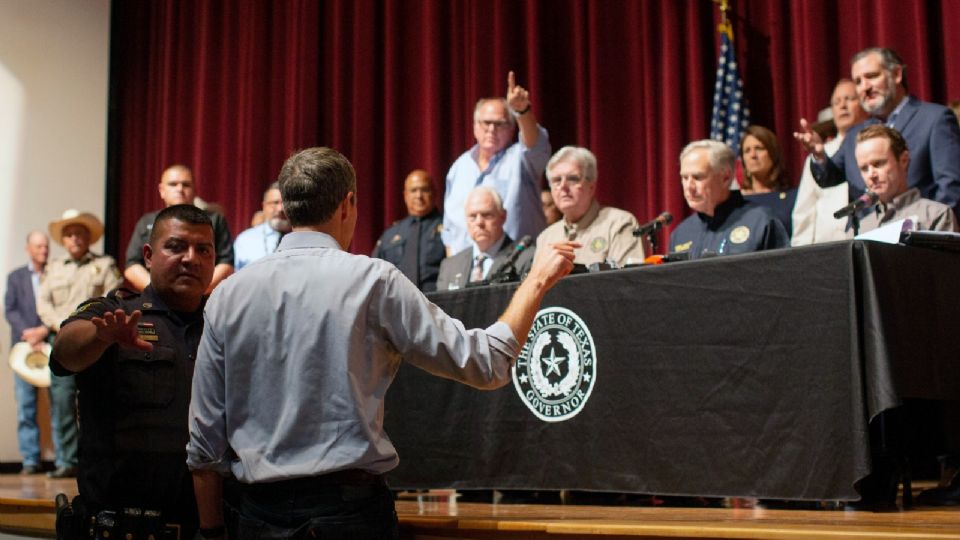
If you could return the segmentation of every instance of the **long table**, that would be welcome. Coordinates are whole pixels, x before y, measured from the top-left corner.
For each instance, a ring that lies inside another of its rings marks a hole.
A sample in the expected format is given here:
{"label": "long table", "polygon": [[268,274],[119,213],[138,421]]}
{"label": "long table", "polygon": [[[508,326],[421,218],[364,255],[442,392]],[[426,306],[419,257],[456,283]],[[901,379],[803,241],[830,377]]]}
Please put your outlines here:
{"label": "long table", "polygon": [[[851,241],[752,254],[570,276],[548,293],[543,306],[554,310],[554,324],[580,318],[572,340],[540,346],[541,357],[518,363],[547,392],[531,392],[530,379],[517,375],[513,384],[494,391],[480,391],[403,366],[387,396],[384,424],[402,459],[389,478],[395,488],[451,488],[565,489],[715,496],[741,496],[809,500],[857,500],[856,482],[871,472],[870,420],[908,399],[960,399],[957,330],[960,319],[960,255],[922,248]],[[470,327],[491,325],[506,306],[516,285],[499,285],[431,294],[431,300]],[[530,404],[522,396],[549,395],[573,368],[581,381],[576,412]],[[572,359],[588,357],[592,365],[573,366]],[[527,357],[536,343],[526,344]]]}

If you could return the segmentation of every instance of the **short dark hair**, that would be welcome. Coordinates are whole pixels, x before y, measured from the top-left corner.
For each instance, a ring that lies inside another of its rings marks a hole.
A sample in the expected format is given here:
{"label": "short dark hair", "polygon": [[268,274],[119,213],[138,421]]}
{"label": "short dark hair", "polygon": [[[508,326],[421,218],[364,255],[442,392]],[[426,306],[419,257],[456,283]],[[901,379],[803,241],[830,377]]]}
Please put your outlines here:
{"label": "short dark hair", "polygon": [[907,143],[901,134],[895,129],[882,124],[873,124],[858,132],[856,140],[858,144],[866,140],[877,138],[884,138],[890,141],[890,149],[898,160],[904,152],[908,150]]}
{"label": "short dark hair", "polygon": [[155,218],[148,243],[152,244],[157,240],[158,230],[158,226],[161,222],[174,219],[193,225],[208,225],[213,233],[213,226],[212,221],[208,214],[203,210],[191,204],[179,204],[167,207],[160,211]]}
{"label": "short dark hair", "polygon": [[892,72],[896,67],[901,67],[901,84],[907,90],[907,66],[900,56],[892,49],[884,47],[868,47],[854,54],[850,62],[851,66],[863,58],[871,54],[879,54],[883,68]]}
{"label": "short dark hair", "polygon": [[356,192],[356,176],[354,168],[348,159],[335,150],[325,147],[315,147],[298,151],[286,160],[280,172],[279,181],[280,189],[285,211],[291,224],[296,227],[322,224],[330,220],[339,205],[350,192]]}

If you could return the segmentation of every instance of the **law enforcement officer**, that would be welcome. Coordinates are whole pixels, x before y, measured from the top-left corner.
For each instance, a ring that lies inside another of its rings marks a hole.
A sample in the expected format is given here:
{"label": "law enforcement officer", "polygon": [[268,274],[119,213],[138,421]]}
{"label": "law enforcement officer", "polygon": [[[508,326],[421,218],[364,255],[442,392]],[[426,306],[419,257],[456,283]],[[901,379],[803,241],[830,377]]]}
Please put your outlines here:
{"label": "law enforcement officer", "polygon": [[721,142],[710,140],[700,140],[688,144],[680,153],[680,173],[684,196],[688,204],[696,213],[686,218],[672,233],[670,239],[670,252],[689,253],[691,260],[705,256],[736,254],[789,246],[789,239],[784,227],[769,208],[745,200],[738,190],[731,190],[730,186],[734,176],[736,156],[730,148]]}
{"label": "law enforcement officer", "polygon": [[[141,294],[121,289],[83,303],[64,323],[55,342],[50,367],[57,378],[75,373],[79,392],[81,462],[78,480],[80,496],[74,502],[74,510],[98,519],[98,527],[121,539],[131,529],[139,529],[142,538],[153,532],[158,539],[170,529],[165,524],[180,526],[180,538],[192,538],[198,528],[191,476],[186,467],[187,418],[195,356],[203,326],[204,293],[213,275],[215,254],[213,228],[208,214],[192,205],[175,205],[160,211],[153,225],[149,242],[144,247],[144,259],[150,274],[150,283]],[[138,509],[139,515],[125,509]]]}
{"label": "law enforcement officer", "polygon": [[[61,322],[82,302],[92,296],[102,295],[121,285],[122,279],[112,257],[91,252],[89,247],[102,236],[103,226],[99,219],[91,214],[71,209],[64,212],[60,220],[49,223],[49,231],[52,238],[66,249],[67,254],[50,262],[47,266],[41,279],[39,293],[37,297],[37,313],[45,326],[54,334],[61,329]],[[77,459],[77,433],[75,400],[76,386],[72,377],[52,379],[50,390],[54,443],[56,454],[56,470],[47,474],[55,478],[76,476]]]}
{"label": "law enforcement officer", "polygon": [[[151,228],[158,213],[154,211],[143,215],[136,224],[126,250],[124,276],[129,284],[137,291],[143,290],[149,282],[149,271],[146,269],[142,254],[143,247],[151,235]],[[169,167],[162,173],[157,190],[166,207],[181,204],[199,204],[195,189],[195,182],[192,170],[184,165],[177,164]],[[208,205],[207,213],[214,227],[216,252],[216,265],[210,286],[211,290],[234,271],[234,257],[233,244],[226,219]]]}
{"label": "law enforcement officer", "polygon": [[583,246],[576,250],[575,263],[586,265],[609,262],[618,266],[643,263],[644,255],[644,246],[641,240],[631,233],[639,226],[636,218],[629,212],[612,207],[602,206],[596,201],[597,165],[595,156],[587,148],[568,146],[561,149],[551,157],[546,167],[548,181],[555,204],[564,217],[545,229],[537,238],[537,246],[567,240],[576,241]]}
{"label": "law enforcement officer", "polygon": [[428,292],[435,290],[440,264],[446,253],[441,238],[443,216],[434,206],[432,178],[426,171],[418,169],[409,173],[404,182],[404,200],[409,216],[392,224],[382,235],[370,256],[386,260],[397,266],[400,271],[423,291]]}

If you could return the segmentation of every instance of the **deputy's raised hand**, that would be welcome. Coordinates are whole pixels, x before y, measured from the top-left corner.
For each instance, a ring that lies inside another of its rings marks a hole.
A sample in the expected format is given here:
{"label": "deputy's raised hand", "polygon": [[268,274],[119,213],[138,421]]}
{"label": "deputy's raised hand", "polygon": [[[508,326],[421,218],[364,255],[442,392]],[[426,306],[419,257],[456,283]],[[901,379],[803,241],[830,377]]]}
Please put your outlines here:
{"label": "deputy's raised hand", "polygon": [[113,312],[106,312],[102,317],[94,317],[90,320],[96,328],[97,339],[105,342],[131,346],[141,350],[148,351],[153,349],[152,344],[142,339],[138,332],[138,323],[141,317],[141,311],[136,310],[128,316],[123,309],[118,309]]}

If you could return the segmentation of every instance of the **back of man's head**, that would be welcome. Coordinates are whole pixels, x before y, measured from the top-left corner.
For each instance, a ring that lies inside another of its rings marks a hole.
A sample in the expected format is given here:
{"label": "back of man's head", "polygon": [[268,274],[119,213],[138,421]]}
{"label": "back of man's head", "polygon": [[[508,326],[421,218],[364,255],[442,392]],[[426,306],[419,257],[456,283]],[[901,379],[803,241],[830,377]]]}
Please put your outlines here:
{"label": "back of man's head", "polygon": [[155,243],[161,229],[159,226],[162,222],[173,219],[192,225],[208,225],[213,230],[212,220],[206,212],[191,204],[179,204],[164,208],[155,217],[149,241],[152,246]]}
{"label": "back of man's head", "polygon": [[345,157],[335,150],[324,147],[315,147],[299,151],[286,160],[280,172],[279,184],[285,212],[293,227],[315,225],[328,222],[349,192],[356,192],[356,176],[353,166]]}

